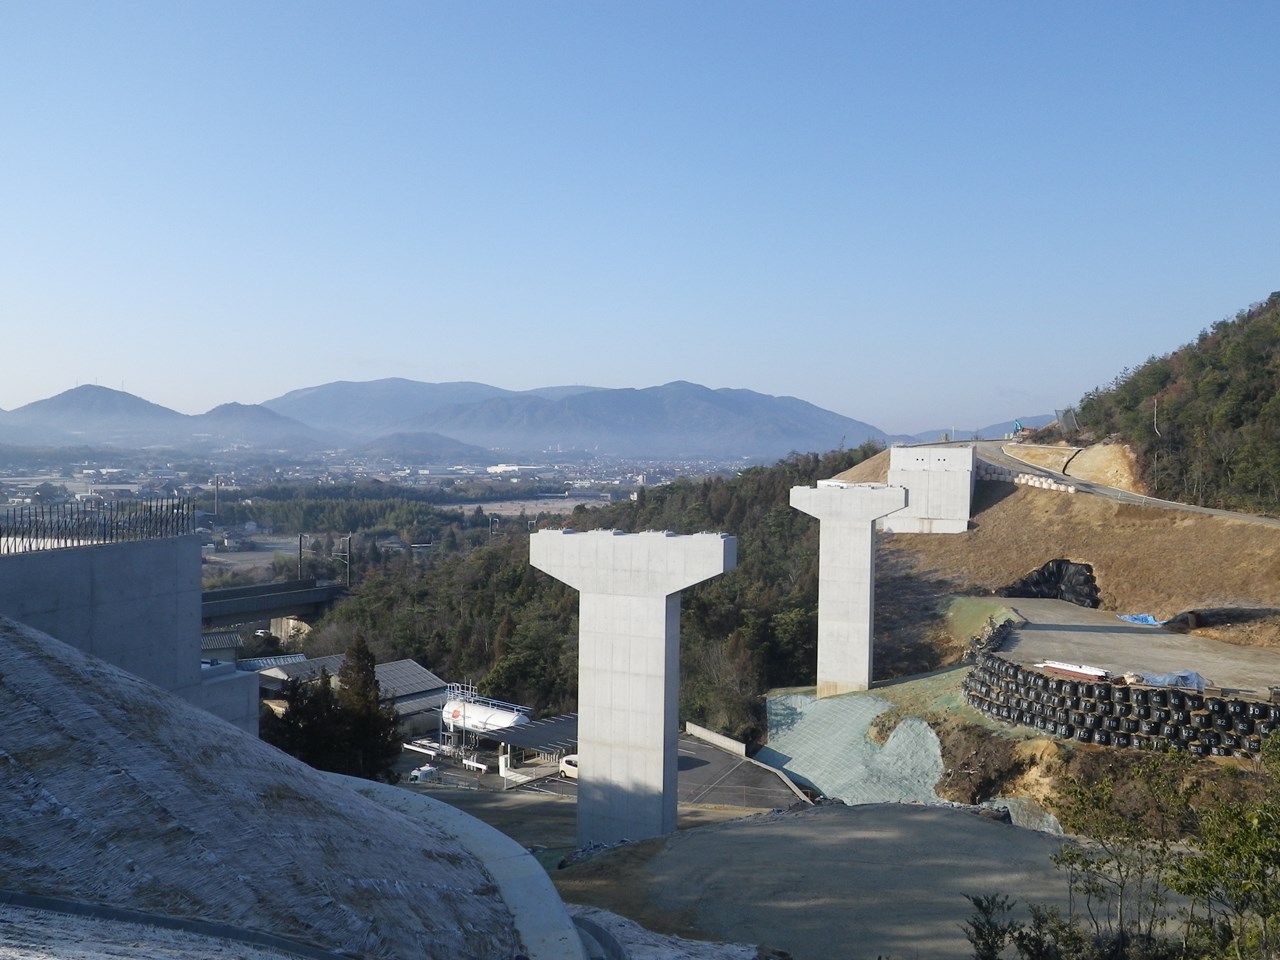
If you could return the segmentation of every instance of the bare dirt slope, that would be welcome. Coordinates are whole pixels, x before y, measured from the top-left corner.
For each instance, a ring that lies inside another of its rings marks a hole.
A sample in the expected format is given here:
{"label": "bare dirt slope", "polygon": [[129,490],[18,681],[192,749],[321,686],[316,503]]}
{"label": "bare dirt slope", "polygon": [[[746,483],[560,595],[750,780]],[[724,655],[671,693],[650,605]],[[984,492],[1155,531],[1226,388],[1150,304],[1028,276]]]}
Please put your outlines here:
{"label": "bare dirt slope", "polygon": [[1068,476],[1144,495],[1149,492],[1139,478],[1136,457],[1127,445],[1103,443],[1083,448],[1066,463],[1065,470]]}
{"label": "bare dirt slope", "polygon": [[[960,535],[895,535],[882,540],[877,577],[877,606],[908,600],[920,604],[916,616],[925,622],[937,615],[927,609],[930,599],[955,594],[982,594],[1009,585],[1050,560],[1061,558],[1092,565],[1100,589],[1103,608],[1122,613],[1152,613],[1162,620],[1192,609],[1200,612],[1195,633],[1232,642],[1280,646],[1280,622],[1274,614],[1280,607],[1280,528],[1247,520],[1122,503],[1084,494],[1067,494],[995,482],[977,483],[970,532]],[[1046,459],[1067,462],[1070,475],[1134,491],[1138,486],[1130,452],[1120,444],[1102,444],[1071,454],[1071,448],[1044,448]],[[837,477],[850,482],[886,482],[887,450]],[[1034,448],[1015,445],[1009,450],[1031,461]]]}
{"label": "bare dirt slope", "polygon": [[[1163,620],[1188,609],[1267,610],[1280,607],[1280,528],[1229,518],[1128,504],[1083,494],[1071,495],[1002,483],[978,483],[970,532],[951,536],[898,535],[885,538],[878,580],[887,590],[910,583],[916,593],[922,580],[935,595],[988,592],[1012,583],[1054,558],[1091,564],[1098,583],[1103,608],[1123,613],[1151,613]],[[1241,631],[1239,640],[1275,642],[1275,638]]]}
{"label": "bare dirt slope", "polygon": [[1081,448],[1064,445],[1040,445],[1011,443],[1004,447],[1004,453],[1016,459],[1079,479],[1138,494],[1148,493],[1139,478],[1138,466],[1132,450],[1126,445],[1118,443],[1100,443]]}

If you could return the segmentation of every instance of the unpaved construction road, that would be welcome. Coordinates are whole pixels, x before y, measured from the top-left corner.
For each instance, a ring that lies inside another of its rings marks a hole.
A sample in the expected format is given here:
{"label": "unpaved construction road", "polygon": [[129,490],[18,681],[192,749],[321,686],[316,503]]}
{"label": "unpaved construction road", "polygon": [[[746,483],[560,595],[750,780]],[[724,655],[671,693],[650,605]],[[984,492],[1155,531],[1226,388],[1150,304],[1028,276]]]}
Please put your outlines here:
{"label": "unpaved construction road", "polygon": [[457,805],[528,846],[552,848],[542,858],[566,902],[603,908],[635,921],[653,932],[690,938],[765,945],[790,952],[796,960],[905,960],[967,956],[969,949],[959,925],[973,913],[965,894],[1007,893],[1018,902],[1021,916],[1027,902],[1067,905],[1066,877],[1054,868],[1049,857],[1062,848],[1062,838],[1006,825],[962,809],[888,804],[853,806],[831,805],[745,816],[730,809],[680,805],[680,830],[675,835],[624,845],[562,870],[554,865],[573,843],[575,803],[569,798],[523,792],[431,791],[431,796]]}
{"label": "unpaved construction road", "polygon": [[859,960],[964,957],[971,952],[959,925],[974,912],[964,895],[1006,893],[1017,900],[1023,917],[1027,901],[1067,907],[1067,878],[1053,867],[1049,856],[1061,849],[1062,839],[1000,823],[960,809],[895,805],[831,806],[758,816],[679,832],[672,837],[635,844],[552,874],[565,901],[602,907],[636,920],[648,929],[683,936],[765,945],[790,952],[798,960]]}

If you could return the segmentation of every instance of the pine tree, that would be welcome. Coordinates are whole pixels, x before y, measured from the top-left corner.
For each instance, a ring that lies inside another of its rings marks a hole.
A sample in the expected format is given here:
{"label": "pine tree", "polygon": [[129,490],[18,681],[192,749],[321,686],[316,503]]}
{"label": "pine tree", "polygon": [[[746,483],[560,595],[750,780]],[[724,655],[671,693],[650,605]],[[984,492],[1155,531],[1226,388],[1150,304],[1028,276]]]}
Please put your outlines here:
{"label": "pine tree", "polygon": [[396,715],[393,709],[381,706],[375,659],[362,631],[357,631],[339,672],[337,697],[346,728],[347,772],[355,776],[392,782],[397,778],[391,767],[401,750]]}
{"label": "pine tree", "polygon": [[286,707],[282,717],[264,708],[260,720],[260,735],[262,739],[317,769],[342,772],[346,725],[332,688],[331,676],[323,669],[317,682],[305,683],[295,679],[288,681],[283,692]]}
{"label": "pine tree", "polygon": [[373,655],[362,632],[357,634],[346,654],[335,684],[325,669],[315,683],[289,682],[285,689],[286,710],[281,718],[265,710],[260,723],[260,734],[263,739],[317,769],[369,779],[393,782],[398,778],[392,766],[401,749],[395,711],[381,705]]}

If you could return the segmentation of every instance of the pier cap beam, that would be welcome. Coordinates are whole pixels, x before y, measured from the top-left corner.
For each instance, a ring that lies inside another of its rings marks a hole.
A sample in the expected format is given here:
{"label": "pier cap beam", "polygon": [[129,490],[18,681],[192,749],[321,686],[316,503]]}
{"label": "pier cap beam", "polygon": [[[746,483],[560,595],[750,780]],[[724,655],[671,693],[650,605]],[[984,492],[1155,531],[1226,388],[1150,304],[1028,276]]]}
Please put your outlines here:
{"label": "pier cap beam", "polygon": [[679,663],[679,591],[736,567],[736,539],[719,534],[678,535],[664,532],[629,534],[613,531],[543,530],[530,536],[530,562],[534,567],[579,590],[579,737],[578,844],[583,845],[659,836],[676,830]]}
{"label": "pier cap beam", "polygon": [[686,535],[653,531],[630,534],[613,530],[584,532],[565,529],[537,531],[530,537],[530,561],[532,565],[581,592],[636,596],[666,596],[733,569],[736,565],[736,538],[717,533]]}
{"label": "pier cap beam", "polygon": [[817,696],[821,698],[870,688],[872,673],[872,630],[874,611],[874,522],[908,505],[907,488],[883,484],[852,484],[835,481],[820,481],[817,487],[793,487],[790,492],[790,506],[819,519],[819,600]]}

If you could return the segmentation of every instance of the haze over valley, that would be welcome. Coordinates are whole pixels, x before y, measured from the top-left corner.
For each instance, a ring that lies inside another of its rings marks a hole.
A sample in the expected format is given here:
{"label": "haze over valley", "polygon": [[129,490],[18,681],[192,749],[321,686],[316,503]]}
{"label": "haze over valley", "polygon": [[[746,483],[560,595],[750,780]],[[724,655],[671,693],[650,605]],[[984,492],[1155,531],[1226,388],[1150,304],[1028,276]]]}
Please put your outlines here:
{"label": "haze over valley", "polygon": [[[574,385],[514,391],[479,383],[425,383],[395,378],[362,382],[336,382],[290,392],[257,405],[226,403],[200,415],[186,415],[118,390],[87,384],[0,414],[0,445],[39,447],[109,447],[122,450],[168,448],[180,452],[271,452],[296,456],[336,450],[367,459],[484,465],[497,455],[521,462],[583,457],[769,462],[794,451],[814,451],[935,438],[942,430],[917,438],[891,435],[873,425],[828,411],[795,397],[775,397],[744,389],[712,389],[684,381],[641,389],[608,389]],[[1013,427],[1010,421],[956,432],[960,438],[1002,436]],[[1023,416],[1023,425],[1040,426],[1050,417]]]}

